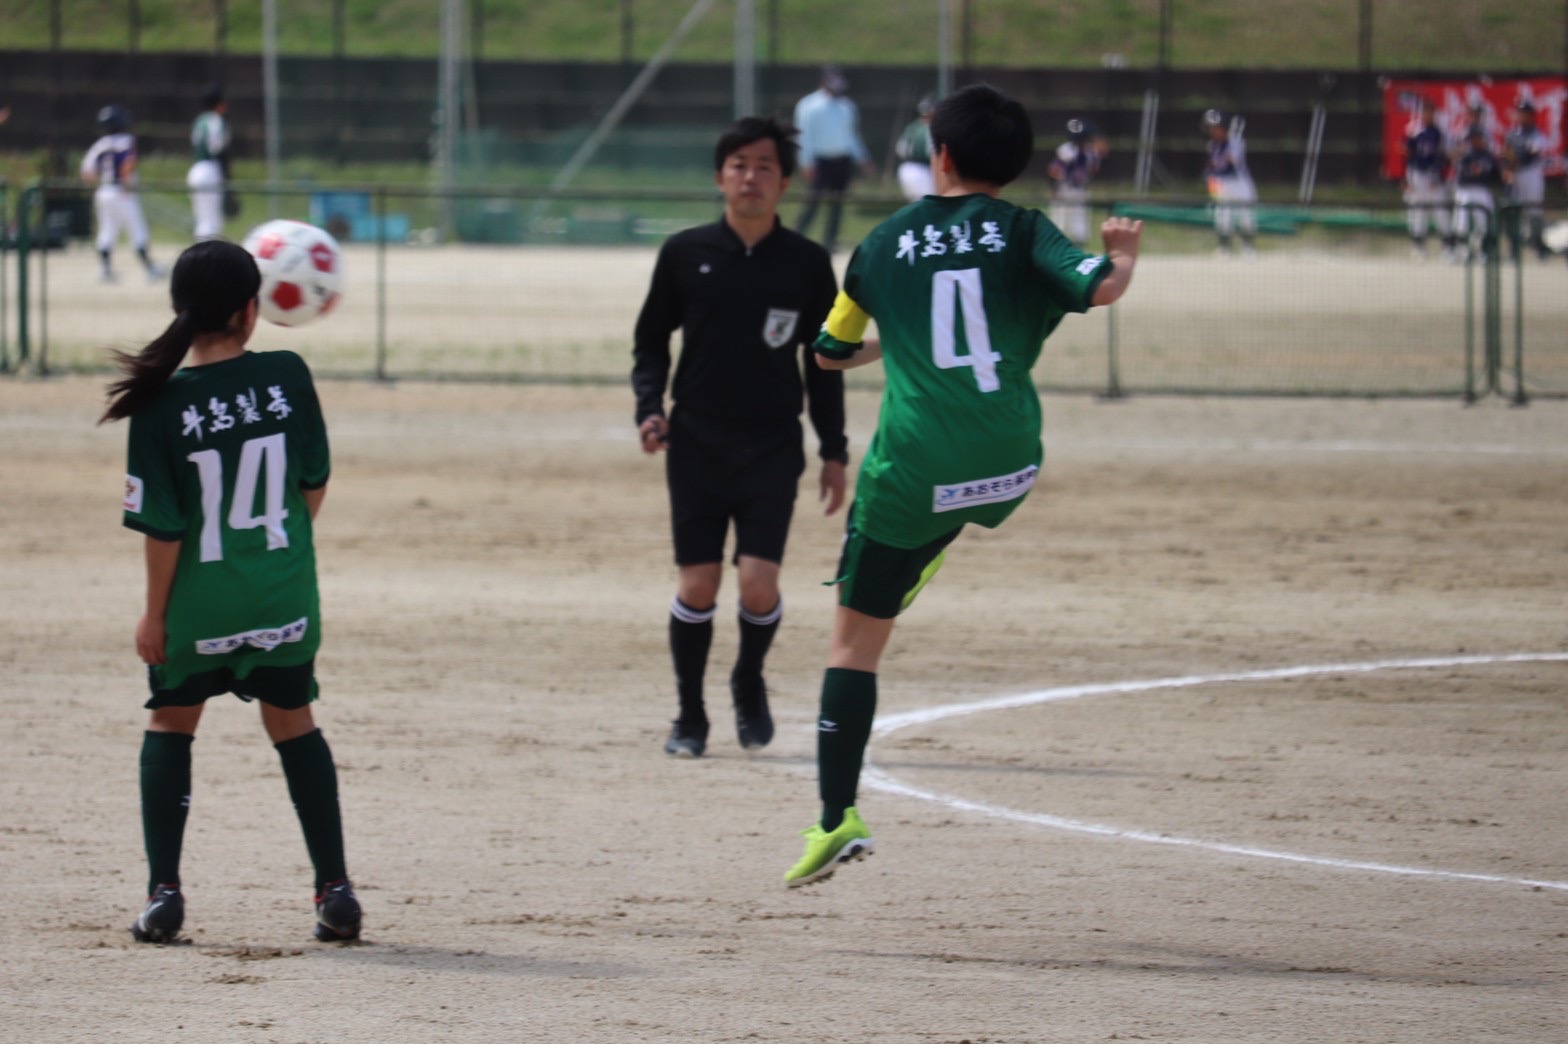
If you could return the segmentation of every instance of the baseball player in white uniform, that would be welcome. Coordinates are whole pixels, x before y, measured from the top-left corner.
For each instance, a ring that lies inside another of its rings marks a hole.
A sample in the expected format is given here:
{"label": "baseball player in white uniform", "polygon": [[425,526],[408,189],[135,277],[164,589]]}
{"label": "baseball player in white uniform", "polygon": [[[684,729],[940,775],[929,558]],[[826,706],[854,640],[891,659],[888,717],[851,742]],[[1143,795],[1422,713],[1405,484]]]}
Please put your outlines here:
{"label": "baseball player in white uniform", "polygon": [[1509,224],[1509,234],[1515,260],[1519,258],[1521,251],[1521,238],[1526,239],[1543,261],[1551,256],[1543,241],[1546,155],[1550,146],[1546,135],[1538,129],[1536,109],[1530,100],[1522,99],[1515,105],[1516,121],[1505,137],[1504,146],[1505,169],[1510,180],[1510,201],[1520,208]]}
{"label": "baseball player in white uniform", "polygon": [[214,88],[203,97],[203,110],[193,123],[191,134],[194,162],[188,173],[187,184],[190,189],[195,223],[194,234],[198,241],[221,237],[223,229],[225,187],[227,180],[226,159],[230,136],[224,115],[227,107],[221,91]]}
{"label": "baseball player in white uniform", "polygon": [[1248,258],[1255,255],[1254,242],[1256,231],[1256,189],[1247,166],[1242,132],[1244,124],[1240,116],[1228,120],[1223,112],[1211,108],[1202,117],[1202,126],[1209,139],[1208,158],[1205,170],[1210,197],[1214,202],[1214,222],[1221,254],[1231,254],[1233,234],[1239,232],[1243,242],[1243,252]]}
{"label": "baseball player in white uniform", "polygon": [[99,111],[97,121],[103,133],[88,150],[81,163],[80,174],[84,181],[95,185],[94,202],[98,229],[96,245],[101,261],[101,280],[107,284],[116,281],[111,259],[113,246],[125,229],[150,280],[161,279],[166,272],[151,260],[148,252],[149,232],[136,192],[137,175],[136,170],[137,158],[135,138],[130,132],[130,118],[125,109],[117,105],[108,105]]}
{"label": "baseball player in white uniform", "polygon": [[1404,201],[1407,205],[1407,223],[1414,256],[1423,261],[1427,256],[1427,237],[1434,228],[1441,239],[1445,258],[1453,258],[1454,246],[1450,217],[1447,179],[1448,159],[1444,135],[1435,122],[1435,102],[1424,96],[1419,102],[1419,111],[1408,128],[1404,143],[1405,167]]}
{"label": "baseball player in white uniform", "polygon": [[1503,185],[1502,167],[1498,158],[1490,149],[1487,130],[1483,124],[1473,123],[1467,131],[1467,147],[1455,163],[1455,179],[1453,232],[1458,246],[1455,260],[1485,259],[1487,246],[1493,238],[1492,222],[1495,211],[1494,191]]}
{"label": "baseball player in white uniform", "polygon": [[1090,121],[1074,117],[1067,122],[1069,140],[1059,146],[1048,169],[1048,174],[1054,184],[1050,218],[1067,237],[1080,246],[1088,242],[1090,233],[1089,186],[1108,151],[1107,143]]}

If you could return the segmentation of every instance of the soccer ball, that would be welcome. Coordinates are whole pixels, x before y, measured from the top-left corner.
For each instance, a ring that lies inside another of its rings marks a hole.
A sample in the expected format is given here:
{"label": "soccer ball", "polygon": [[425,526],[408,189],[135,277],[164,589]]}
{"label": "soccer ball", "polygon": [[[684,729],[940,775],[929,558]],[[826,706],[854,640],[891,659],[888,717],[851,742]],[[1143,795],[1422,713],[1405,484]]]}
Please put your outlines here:
{"label": "soccer ball", "polygon": [[248,233],[242,245],[255,258],[262,277],[259,312],[263,319],[282,326],[297,327],[329,313],[338,301],[343,281],[343,261],[341,248],[332,236],[318,227],[299,221],[279,219],[259,225]]}

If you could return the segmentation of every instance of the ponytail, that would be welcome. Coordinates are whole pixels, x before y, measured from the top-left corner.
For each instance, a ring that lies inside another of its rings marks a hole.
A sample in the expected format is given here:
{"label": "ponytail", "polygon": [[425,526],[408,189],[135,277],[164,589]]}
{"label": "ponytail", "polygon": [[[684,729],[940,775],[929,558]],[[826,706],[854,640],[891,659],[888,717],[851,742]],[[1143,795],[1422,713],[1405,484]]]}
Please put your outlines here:
{"label": "ponytail", "polygon": [[112,351],[113,362],[124,376],[107,387],[110,403],[98,423],[127,418],[144,407],[154,399],[177,368],[194,342],[196,327],[189,309],[180,311],[161,335],[134,354],[117,349]]}
{"label": "ponytail", "polygon": [[221,240],[207,240],[189,247],[177,260],[171,278],[171,296],[176,316],[161,335],[134,354],[114,349],[111,355],[123,376],[108,386],[109,404],[98,423],[127,418],[149,405],[159,395],[199,335],[222,332],[232,336],[242,332],[246,305],[257,297],[261,277],[253,257],[240,246]]}

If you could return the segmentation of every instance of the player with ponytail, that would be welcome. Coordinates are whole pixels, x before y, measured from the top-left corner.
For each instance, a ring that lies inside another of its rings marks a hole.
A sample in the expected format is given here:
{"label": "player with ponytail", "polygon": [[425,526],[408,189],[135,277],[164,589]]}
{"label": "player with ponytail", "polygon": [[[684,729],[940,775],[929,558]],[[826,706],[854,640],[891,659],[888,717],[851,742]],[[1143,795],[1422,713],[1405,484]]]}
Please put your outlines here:
{"label": "player with ponytail", "polygon": [[362,915],[346,873],[335,763],[310,709],[318,694],[314,665],[321,633],[312,523],[324,496],[331,462],[324,423],[309,369],[294,352],[251,353],[246,347],[256,324],[260,276],[251,254],[233,243],[211,239],[187,248],[174,267],[170,288],[175,317],[163,333],[136,353],[114,353],[123,376],[108,387],[109,403],[101,421],[130,419],[123,523],[145,535],[146,608],[134,635],[137,652],[148,667],[150,717],[141,751],[141,807],[149,872],[148,903],[130,930],[139,942],[175,941],[185,919],[179,862],[191,792],[191,748],[206,699],[228,693],[260,703],[261,721],[277,751],[315,870],[316,937],[324,941],[357,939]]}

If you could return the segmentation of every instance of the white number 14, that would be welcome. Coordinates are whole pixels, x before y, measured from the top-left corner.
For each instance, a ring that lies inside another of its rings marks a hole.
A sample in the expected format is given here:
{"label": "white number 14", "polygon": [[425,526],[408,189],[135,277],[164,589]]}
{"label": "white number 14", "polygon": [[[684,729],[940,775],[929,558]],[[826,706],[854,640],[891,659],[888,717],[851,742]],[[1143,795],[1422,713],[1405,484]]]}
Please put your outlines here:
{"label": "white number 14", "polygon": [[[987,320],[984,309],[980,268],[938,271],[933,274],[931,326],[933,360],[939,368],[971,367],[980,392],[995,392],[1000,386],[995,367],[1001,356],[992,351]],[[969,353],[961,356],[956,354],[955,304],[962,317]]]}
{"label": "white number 14", "polygon": [[[243,530],[265,526],[269,550],[289,547],[283,524],[289,514],[284,507],[284,490],[286,470],[285,433],[280,433],[248,440],[242,446],[234,493],[227,519],[230,528]],[[222,561],[223,550],[219,519],[222,514],[223,468],[221,456],[215,448],[190,453],[187,459],[196,465],[200,482],[203,519],[200,540],[200,562]],[[254,513],[257,485],[263,478],[264,468],[263,511],[260,515]]]}

